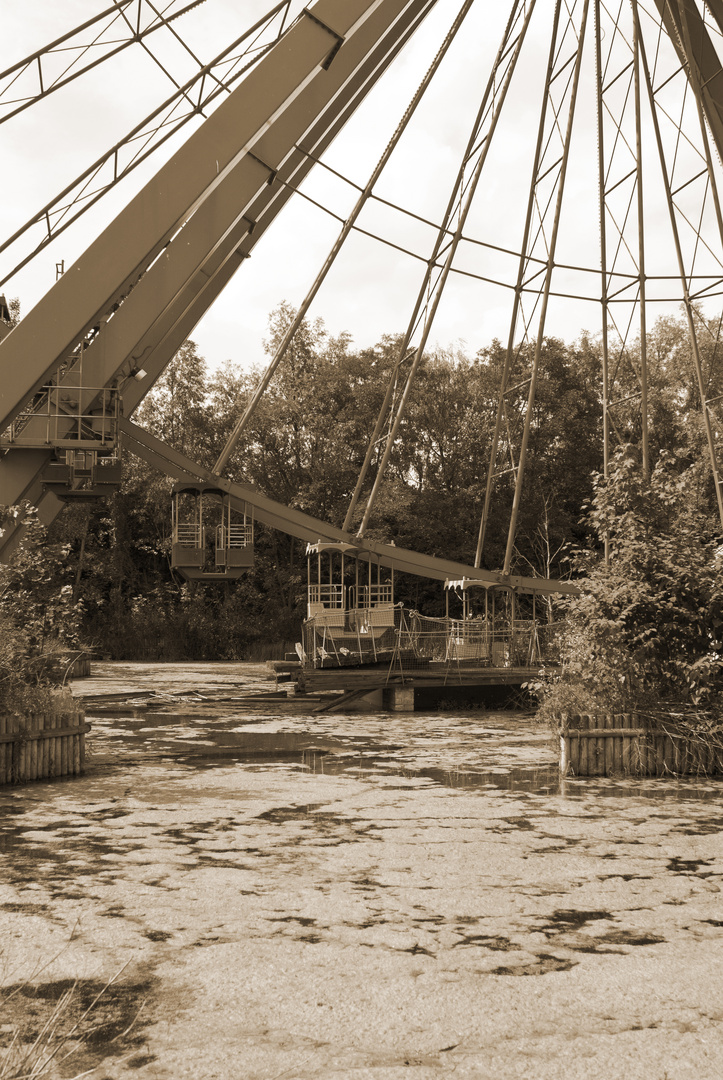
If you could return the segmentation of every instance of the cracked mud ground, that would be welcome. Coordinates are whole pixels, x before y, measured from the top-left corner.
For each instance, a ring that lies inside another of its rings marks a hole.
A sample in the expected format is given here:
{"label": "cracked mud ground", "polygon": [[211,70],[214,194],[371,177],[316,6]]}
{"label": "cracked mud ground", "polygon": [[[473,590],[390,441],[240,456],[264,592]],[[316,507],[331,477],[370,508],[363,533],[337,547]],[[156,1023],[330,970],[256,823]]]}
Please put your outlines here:
{"label": "cracked mud ground", "polygon": [[[530,717],[502,713],[310,715],[302,703],[248,698],[274,688],[259,665],[96,665],[93,679],[74,683],[74,693],[88,695],[92,753],[85,778],[0,790],[0,1048],[15,1026],[31,1036],[65,989],[74,987],[68,1021],[80,1019],[74,1053],[56,1068],[56,1076],[119,1080],[129,1077],[261,1080],[456,1078],[716,1080],[723,1074],[721,782],[701,781],[558,781],[555,748]],[[148,689],[124,710],[93,695]],[[84,1010],[113,976],[116,980],[82,1020]]]}

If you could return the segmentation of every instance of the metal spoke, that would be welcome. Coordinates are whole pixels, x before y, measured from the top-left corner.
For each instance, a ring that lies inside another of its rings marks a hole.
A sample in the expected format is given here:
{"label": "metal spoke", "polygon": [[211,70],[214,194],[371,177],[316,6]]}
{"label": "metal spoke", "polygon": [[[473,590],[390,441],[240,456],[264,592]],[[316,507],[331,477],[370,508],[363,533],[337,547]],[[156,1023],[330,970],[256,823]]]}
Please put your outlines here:
{"label": "metal spoke", "polygon": [[[6,121],[132,45],[139,43],[153,56],[146,44],[146,39],[161,27],[167,29],[187,48],[171,24],[180,17],[206,1],[192,0],[177,11],[168,12],[178,0],[174,0],[161,12],[148,0],[116,0],[112,6],[0,73],[0,125]],[[48,69],[49,58],[63,55],[72,56],[60,73],[53,76]],[[128,27],[128,36],[105,37],[118,21],[124,21]],[[144,3],[150,8],[153,17],[145,27],[141,28],[141,10]],[[33,77],[37,82],[34,90],[21,91],[20,86],[24,76]],[[76,43],[76,39],[100,24],[101,28],[90,41]],[[127,16],[127,12],[137,3],[137,18],[135,28]],[[17,96],[11,97],[13,90]]]}
{"label": "metal spoke", "polygon": [[[227,93],[243,74],[269,50],[281,35],[290,0],[282,0],[267,15],[228,46],[212,61],[203,67],[145,119],[82,173],[0,245],[0,254],[11,248],[32,229],[43,228],[41,237],[0,280],[2,286],[119,182],[171,138],[190,120],[199,115],[221,95]],[[198,86],[200,92],[196,102],[191,99],[191,91]],[[179,106],[184,99],[188,105],[185,111],[178,113]]]}
{"label": "metal spoke", "polygon": [[[567,19],[560,34],[561,4],[556,2],[550,41],[550,47],[541,106],[532,176],[507,347],[490,454],[475,562],[476,568],[481,566],[494,482],[497,472],[497,458],[508,384],[522,351],[530,344],[530,329],[536,316],[537,322],[528,396],[518,462],[503,574],[509,574],[524,476],[532,413],[547,309],[551,292],[552,275],[579,78],[588,9],[587,0],[581,4],[576,1],[567,7]],[[525,314],[523,303],[523,290],[528,280],[528,268],[541,236],[545,252],[543,260],[544,280],[536,289],[531,310]],[[541,183],[551,172],[545,161],[555,133],[561,144],[552,171],[551,189],[542,203],[538,194]],[[553,95],[555,79],[570,66],[571,58],[574,62],[556,102]],[[575,51],[563,57],[563,45],[569,32],[575,36]],[[564,134],[557,120],[564,108],[568,114]],[[545,223],[553,207],[551,231],[548,240]],[[522,335],[516,347],[514,343],[520,321],[522,325]]]}

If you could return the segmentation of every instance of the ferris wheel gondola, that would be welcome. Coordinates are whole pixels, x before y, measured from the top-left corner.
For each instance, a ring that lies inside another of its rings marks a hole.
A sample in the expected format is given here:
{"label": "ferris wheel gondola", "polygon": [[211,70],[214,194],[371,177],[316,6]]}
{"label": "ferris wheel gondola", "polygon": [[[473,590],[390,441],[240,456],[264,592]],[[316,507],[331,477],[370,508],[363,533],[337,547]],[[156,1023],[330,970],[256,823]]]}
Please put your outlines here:
{"label": "ferris wheel gondola", "polygon": [[253,514],[235,509],[228,493],[213,483],[191,482],[179,482],[172,488],[172,523],[171,566],[188,581],[229,581],[244,576],[254,565],[254,535]]}

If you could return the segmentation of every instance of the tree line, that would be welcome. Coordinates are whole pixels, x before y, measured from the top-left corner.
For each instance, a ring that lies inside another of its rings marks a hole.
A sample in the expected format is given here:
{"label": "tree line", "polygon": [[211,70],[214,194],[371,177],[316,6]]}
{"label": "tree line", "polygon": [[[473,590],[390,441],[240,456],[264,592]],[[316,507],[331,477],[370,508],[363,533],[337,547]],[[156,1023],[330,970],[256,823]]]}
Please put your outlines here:
{"label": "tree line", "polygon": [[[104,656],[129,659],[262,659],[273,644],[295,641],[304,614],[306,565],[302,543],[257,524],[255,567],[244,578],[232,583],[190,585],[178,580],[170,566],[170,480],[128,455],[121,490],[102,503],[68,506],[46,534],[35,524],[12,568],[3,571],[0,618],[14,619],[20,597],[33,597],[35,639],[63,632],[92,644]],[[341,526],[397,356],[400,335],[385,335],[375,346],[357,350],[348,334],[332,336],[320,319],[304,322],[225,470],[230,478],[253,485],[272,498]],[[438,349],[427,354],[418,372],[367,535],[426,553],[473,562],[505,351],[499,340],[476,350]],[[601,341],[583,333],[575,343],[544,339],[513,572],[547,577],[570,576],[581,551],[599,555],[603,538],[590,514],[602,465]],[[193,341],[186,342],[134,416],[143,427],[202,465],[212,467],[261,375],[230,362],[211,372]],[[715,496],[706,463],[705,436],[683,319],[669,318],[658,321],[648,339],[652,461],[686,478],[687,490],[711,535],[715,530]],[[500,450],[501,475],[496,482],[483,563],[492,570],[502,566],[529,372],[528,347],[518,350],[509,384]],[[635,458],[642,433],[634,348],[631,363],[615,367],[617,406],[613,415],[615,438]],[[399,581],[397,598],[430,615],[442,612],[440,585],[409,577]],[[708,399],[723,393],[723,372],[714,331],[702,318],[710,333],[702,336]],[[272,355],[294,312],[284,303],[271,314],[266,349]]]}

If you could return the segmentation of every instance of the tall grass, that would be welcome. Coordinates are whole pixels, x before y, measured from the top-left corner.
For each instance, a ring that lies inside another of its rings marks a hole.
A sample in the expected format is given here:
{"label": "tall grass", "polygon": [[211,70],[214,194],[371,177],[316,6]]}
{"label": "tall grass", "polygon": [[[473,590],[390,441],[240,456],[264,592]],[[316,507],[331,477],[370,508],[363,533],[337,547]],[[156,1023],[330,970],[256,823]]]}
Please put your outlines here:
{"label": "tall grass", "polygon": [[[8,1044],[0,1050],[0,1080],[36,1080],[56,1073],[57,1068],[82,1049],[94,1030],[92,1019],[93,1012],[101,998],[117,980],[125,969],[125,964],[98,992],[79,1016],[75,1020],[78,982],[74,983],[64,990],[37,1031],[28,1031],[27,1026],[20,1023],[4,1025],[4,1030],[10,1029],[10,1038]],[[15,996],[28,989],[32,989],[32,983],[22,983],[11,990],[2,1000],[3,1005],[10,1003]],[[76,1074],[71,1080],[79,1080],[95,1071],[95,1065],[90,1069]]]}

